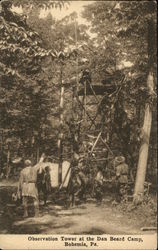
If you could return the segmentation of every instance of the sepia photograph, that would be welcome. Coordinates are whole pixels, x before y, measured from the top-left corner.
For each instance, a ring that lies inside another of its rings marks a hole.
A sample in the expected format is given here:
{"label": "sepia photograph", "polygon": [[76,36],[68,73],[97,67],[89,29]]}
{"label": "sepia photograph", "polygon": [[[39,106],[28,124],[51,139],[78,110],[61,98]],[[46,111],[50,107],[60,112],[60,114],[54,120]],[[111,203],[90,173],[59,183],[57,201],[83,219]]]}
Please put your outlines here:
{"label": "sepia photograph", "polygon": [[[60,249],[56,244],[62,243],[62,249],[108,249],[108,244],[113,244],[110,249],[123,249],[121,244],[127,241],[131,245],[131,249],[140,249],[145,236],[153,237],[156,243],[157,227],[157,71],[157,1],[118,1],[14,0],[0,0],[0,249],[12,249],[12,242],[4,248],[4,237],[19,237],[26,234],[28,244],[37,241],[51,241],[53,245],[49,245],[49,249]],[[43,245],[40,249],[48,249]],[[134,248],[134,243],[140,246]],[[155,246],[147,249],[156,249]],[[42,234],[45,238],[39,238]]]}

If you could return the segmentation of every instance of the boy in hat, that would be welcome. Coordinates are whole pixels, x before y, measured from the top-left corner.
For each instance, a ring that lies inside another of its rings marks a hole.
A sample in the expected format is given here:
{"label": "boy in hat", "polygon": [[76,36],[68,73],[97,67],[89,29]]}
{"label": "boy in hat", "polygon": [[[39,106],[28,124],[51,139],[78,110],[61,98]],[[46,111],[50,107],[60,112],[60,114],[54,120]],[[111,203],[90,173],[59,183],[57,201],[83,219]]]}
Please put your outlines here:
{"label": "boy in hat", "polygon": [[117,156],[119,157],[115,157],[114,164],[116,176],[116,201],[120,202],[123,197],[127,194],[128,177],[128,166],[125,162],[125,157],[121,156]]}

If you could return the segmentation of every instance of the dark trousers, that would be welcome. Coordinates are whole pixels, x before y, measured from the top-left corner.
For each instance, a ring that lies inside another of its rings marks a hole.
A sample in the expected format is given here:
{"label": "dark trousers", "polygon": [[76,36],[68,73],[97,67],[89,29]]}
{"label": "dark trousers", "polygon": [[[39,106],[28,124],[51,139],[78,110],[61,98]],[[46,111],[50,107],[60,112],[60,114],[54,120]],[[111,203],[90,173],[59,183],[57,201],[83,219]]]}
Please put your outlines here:
{"label": "dark trousers", "polygon": [[44,203],[46,206],[47,196],[48,198],[48,193],[46,187],[46,185],[44,184],[40,185],[38,187],[38,193],[39,195],[41,191],[43,193],[43,197]]}
{"label": "dark trousers", "polygon": [[127,183],[120,183],[119,180],[116,184],[116,194],[115,198],[117,202],[120,202],[127,194]]}

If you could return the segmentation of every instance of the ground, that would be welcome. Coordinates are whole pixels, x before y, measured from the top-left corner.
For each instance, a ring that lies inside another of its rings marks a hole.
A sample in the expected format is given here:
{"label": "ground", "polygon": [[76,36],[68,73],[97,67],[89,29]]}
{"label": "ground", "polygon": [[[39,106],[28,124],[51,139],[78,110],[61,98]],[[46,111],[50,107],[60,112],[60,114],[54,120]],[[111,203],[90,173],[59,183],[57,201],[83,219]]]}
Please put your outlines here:
{"label": "ground", "polygon": [[116,205],[112,204],[113,197],[106,195],[102,203],[98,205],[94,199],[90,199],[85,203],[79,204],[72,207],[65,207],[59,200],[53,200],[50,196],[46,207],[43,205],[43,201],[40,202],[40,218],[33,218],[33,210],[30,205],[30,217],[25,219],[22,218],[23,211],[20,204],[16,204],[11,201],[11,195],[16,189],[16,183],[6,182],[2,182],[0,188],[0,198],[1,196],[0,205],[0,234],[128,234],[142,234],[147,233],[141,230],[142,227],[151,226],[156,226],[156,210],[153,209],[153,204],[156,204],[156,200],[149,203],[147,207],[143,205],[136,209],[132,205],[131,203],[124,205]]}

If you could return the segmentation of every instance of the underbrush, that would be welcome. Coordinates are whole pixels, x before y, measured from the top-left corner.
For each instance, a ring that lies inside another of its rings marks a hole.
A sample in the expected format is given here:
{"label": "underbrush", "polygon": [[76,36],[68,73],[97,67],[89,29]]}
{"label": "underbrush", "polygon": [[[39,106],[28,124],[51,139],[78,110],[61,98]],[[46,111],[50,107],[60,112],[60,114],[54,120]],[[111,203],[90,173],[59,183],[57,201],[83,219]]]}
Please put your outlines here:
{"label": "underbrush", "polygon": [[142,226],[151,227],[156,227],[157,225],[157,199],[156,195],[147,195],[144,197],[144,201],[142,203],[138,205],[134,205],[132,201],[130,202],[124,202],[120,203],[117,207],[117,209],[121,211],[132,219],[136,221],[136,223],[142,224]]}

